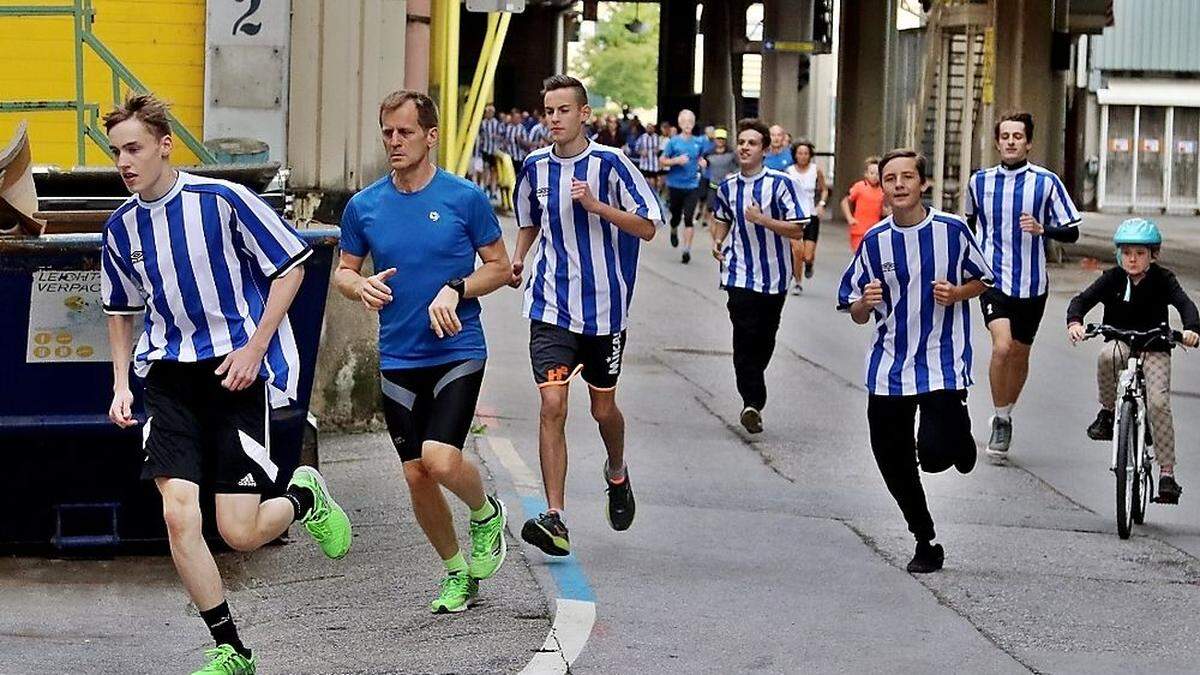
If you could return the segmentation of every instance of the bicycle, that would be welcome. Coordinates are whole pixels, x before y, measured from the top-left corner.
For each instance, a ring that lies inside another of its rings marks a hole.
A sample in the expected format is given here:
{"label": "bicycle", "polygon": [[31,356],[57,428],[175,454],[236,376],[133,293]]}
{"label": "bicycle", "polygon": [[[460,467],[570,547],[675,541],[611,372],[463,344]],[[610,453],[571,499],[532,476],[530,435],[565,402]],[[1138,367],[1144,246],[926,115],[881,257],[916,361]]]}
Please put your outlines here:
{"label": "bicycle", "polygon": [[1164,345],[1171,349],[1182,342],[1182,333],[1172,330],[1165,324],[1147,331],[1126,330],[1100,324],[1088,324],[1085,330],[1085,340],[1102,336],[1106,342],[1117,341],[1126,343],[1131,350],[1126,368],[1120,372],[1118,380],[1118,410],[1114,422],[1112,470],[1116,478],[1116,514],[1118,534],[1121,539],[1129,539],[1133,524],[1143,524],[1150,496],[1154,488],[1151,467],[1153,460],[1153,442],[1150,432],[1143,366],[1144,354],[1148,347]]}

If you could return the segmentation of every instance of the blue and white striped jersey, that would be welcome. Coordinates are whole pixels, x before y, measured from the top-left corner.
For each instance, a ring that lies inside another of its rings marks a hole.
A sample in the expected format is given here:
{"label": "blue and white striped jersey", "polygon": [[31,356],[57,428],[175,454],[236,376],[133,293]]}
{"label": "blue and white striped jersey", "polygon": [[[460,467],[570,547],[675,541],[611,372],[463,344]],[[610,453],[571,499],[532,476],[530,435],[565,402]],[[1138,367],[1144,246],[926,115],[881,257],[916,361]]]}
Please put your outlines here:
{"label": "blue and white striped jersey", "polygon": [[723,242],[724,261],[721,272],[721,286],[735,287],[768,294],[786,293],[792,279],[793,267],[790,243],[786,238],[764,227],[748,221],[745,216],[746,208],[756,203],[762,211],[773,219],[791,221],[806,221],[807,217],[798,205],[795,184],[786,173],[765,168],[750,178],[738,172],[722,181],[717,189],[714,217],[730,225],[730,229]]}
{"label": "blue and white striped jersey", "polygon": [[996,276],[996,288],[1009,297],[1026,298],[1038,297],[1049,292],[1043,237],[1021,231],[1019,220],[1022,213],[1028,213],[1042,226],[1073,227],[1082,219],[1059,177],[1046,169],[1030,163],[1011,171],[1001,165],[977,171],[968,184],[966,214],[976,218],[977,239]]}
{"label": "blue and white striped jersey", "polygon": [[523,312],[525,317],[558,326],[583,335],[612,335],[624,330],[633,293],[641,240],[585,209],[569,197],[572,179],[586,181],[597,200],[662,225],[660,202],[639,171],[620,149],[590,143],[585,151],[571,158],[556,157],[553,145],[530,153],[517,179],[515,202],[517,222],[520,228],[538,227],[540,232],[526,282]]}
{"label": "blue and white striped jersey", "polygon": [[537,123],[528,132],[528,137],[531,144],[531,149],[535,150],[539,148],[544,147],[551,142],[550,133],[548,127],[541,123]]}
{"label": "blue and white striped jersey", "polygon": [[865,234],[841,281],[838,294],[838,310],[847,311],[873,279],[883,283],[883,302],[874,309],[875,326],[874,339],[866,358],[866,388],[870,394],[890,396],[914,395],[933,391],[964,389],[973,384],[969,300],[946,307],[937,304],[932,293],[934,281],[944,280],[956,285],[975,279],[992,284],[992,273],[966,223],[958,217],[931,208],[921,224],[899,228],[890,215]]}
{"label": "blue and white striped jersey", "polygon": [[659,159],[662,149],[663,141],[662,137],[655,133],[643,133],[635,143],[635,149],[638,155],[637,164],[638,168],[645,172],[656,172],[660,170]]}
{"label": "blue and white striped jersey", "polygon": [[524,128],[520,123],[504,125],[503,130],[505,137],[505,146],[504,151],[508,153],[512,158],[514,165],[518,165],[523,162],[529,151],[524,144],[528,140],[528,135]]}
{"label": "blue and white striped jersey", "polygon": [[[271,281],[289,272],[312,253],[303,240],[257,195],[241,185],[180,172],[172,189],[161,198],[149,203],[134,195],[111,215],[104,227],[102,255],[102,304],[108,314],[133,314],[145,310],[144,329],[134,351],[135,372],[144,377],[152,362],[160,360],[190,362],[223,356],[248,343],[264,313]],[[272,339],[260,373],[267,379],[276,407],[296,398],[299,378],[299,357],[290,322],[285,318]]]}
{"label": "blue and white striped jersey", "polygon": [[481,152],[485,155],[491,155],[502,150],[501,145],[504,124],[496,117],[485,118],[481,121],[478,136]]}

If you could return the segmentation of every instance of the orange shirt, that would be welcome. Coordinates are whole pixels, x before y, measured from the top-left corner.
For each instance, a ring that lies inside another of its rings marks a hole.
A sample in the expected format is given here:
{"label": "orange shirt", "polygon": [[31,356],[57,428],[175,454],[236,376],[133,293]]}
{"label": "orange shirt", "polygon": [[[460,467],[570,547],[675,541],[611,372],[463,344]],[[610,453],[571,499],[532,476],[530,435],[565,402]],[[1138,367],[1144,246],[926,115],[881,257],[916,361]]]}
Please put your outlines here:
{"label": "orange shirt", "polygon": [[860,234],[865,232],[880,221],[883,216],[883,193],[881,187],[877,186],[872,187],[864,180],[860,180],[851,187],[848,196],[857,225],[852,228],[852,232]]}

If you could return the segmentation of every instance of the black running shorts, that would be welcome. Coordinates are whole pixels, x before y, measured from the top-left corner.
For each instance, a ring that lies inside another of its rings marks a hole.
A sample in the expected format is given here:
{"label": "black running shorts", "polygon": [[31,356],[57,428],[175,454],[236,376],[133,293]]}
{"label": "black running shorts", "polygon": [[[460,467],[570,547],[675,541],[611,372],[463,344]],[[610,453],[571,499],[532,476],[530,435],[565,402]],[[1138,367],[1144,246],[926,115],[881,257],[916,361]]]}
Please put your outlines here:
{"label": "black running shorts", "polygon": [[803,234],[803,240],[806,241],[817,242],[819,237],[820,227],[820,218],[814,214],[809,217],[805,222]]}
{"label": "black running shorts", "polygon": [[1009,296],[994,288],[989,288],[980,297],[980,303],[986,325],[998,319],[1009,319],[1012,339],[1027,345],[1032,345],[1039,328],[1045,310],[1048,294],[1032,298],[1017,298]]}
{"label": "black running shorts", "polygon": [[407,369],[388,369],[381,372],[384,414],[389,433],[402,462],[421,459],[422,446],[427,440],[462,449],[470,430],[483,379],[485,359],[455,361],[439,365]]}
{"label": "black running shorts", "polygon": [[619,378],[626,336],[624,331],[618,334],[597,336],[577,334],[559,326],[539,321],[531,321],[530,352],[534,378],[539,387],[566,384],[577,374],[581,374],[584,381],[594,388],[604,390],[614,389]]}
{"label": "black running shorts", "polygon": [[258,379],[246,389],[234,392],[221,386],[222,377],[214,374],[223,357],[191,363],[160,361],[153,363],[145,382],[145,399],[148,418],[143,428],[143,446],[146,456],[141,478],[149,480],[164,477],[188,480],[218,493],[243,493],[260,494],[273,492],[278,470],[270,455],[268,427],[270,409],[264,380]]}

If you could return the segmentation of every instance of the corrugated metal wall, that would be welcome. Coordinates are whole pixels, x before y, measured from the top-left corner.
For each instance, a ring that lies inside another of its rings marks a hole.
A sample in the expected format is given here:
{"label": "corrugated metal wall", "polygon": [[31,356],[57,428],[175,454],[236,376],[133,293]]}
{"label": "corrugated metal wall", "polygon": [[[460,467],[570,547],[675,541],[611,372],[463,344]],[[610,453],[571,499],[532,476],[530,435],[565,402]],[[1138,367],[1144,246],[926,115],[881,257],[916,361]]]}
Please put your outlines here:
{"label": "corrugated metal wall", "polygon": [[1200,0],[1114,0],[1114,12],[1115,26],[1106,28],[1101,36],[1094,38],[1093,65],[1101,70],[1118,71],[1147,71],[1200,73]]}
{"label": "corrugated metal wall", "polygon": [[[172,103],[175,115],[197,136],[202,128],[204,87],[205,31],[205,0],[95,0],[94,32],[140,80]],[[72,100],[75,93],[75,75],[72,18],[68,17],[0,17],[0,97],[4,100]],[[75,112],[0,113],[0,138],[7,140],[21,119],[28,119],[33,162],[68,167],[75,166],[77,149]],[[85,49],[85,86],[88,102],[100,104],[102,112],[112,106],[111,70],[98,58]],[[108,155],[88,140],[86,158],[89,165],[109,164]],[[183,144],[177,142],[174,162],[189,165],[197,160]],[[18,3],[4,1],[5,5],[70,5],[70,0],[22,0]]]}

